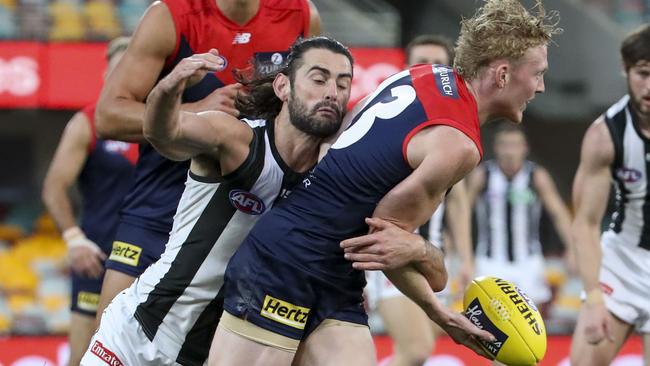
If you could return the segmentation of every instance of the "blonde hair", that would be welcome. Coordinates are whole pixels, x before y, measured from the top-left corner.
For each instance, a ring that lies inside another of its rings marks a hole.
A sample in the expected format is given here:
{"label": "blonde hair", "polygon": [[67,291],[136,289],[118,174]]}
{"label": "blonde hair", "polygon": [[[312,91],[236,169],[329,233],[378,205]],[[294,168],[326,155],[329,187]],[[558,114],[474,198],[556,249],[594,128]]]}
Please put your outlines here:
{"label": "blonde hair", "polygon": [[555,11],[546,13],[540,0],[536,0],[535,10],[537,14],[531,14],[518,0],[487,0],[483,7],[479,8],[472,18],[461,20],[461,29],[457,44],[454,65],[460,75],[467,79],[473,79],[477,77],[482,67],[486,66],[495,59],[505,58],[516,60],[521,58],[528,49],[547,44],[553,35],[560,34],[563,30],[557,27],[559,20],[559,13]]}

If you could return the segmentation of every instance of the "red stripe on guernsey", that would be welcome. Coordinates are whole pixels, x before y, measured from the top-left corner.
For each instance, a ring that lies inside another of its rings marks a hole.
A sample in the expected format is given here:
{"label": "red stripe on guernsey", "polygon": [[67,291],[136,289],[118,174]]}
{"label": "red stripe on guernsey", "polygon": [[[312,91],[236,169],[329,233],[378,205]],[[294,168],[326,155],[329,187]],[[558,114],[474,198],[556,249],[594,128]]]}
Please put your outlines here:
{"label": "red stripe on guernsey", "polygon": [[114,353],[106,348],[104,346],[101,342],[95,341],[91,348],[91,352],[98,357],[107,364],[111,366],[125,366]]}
{"label": "red stripe on guernsey", "polygon": [[175,44],[173,52],[169,55],[165,61],[165,67],[169,67],[177,55],[180,47],[180,43],[181,31],[179,24],[180,24],[180,17],[186,12],[185,5],[185,1],[166,0],[162,0],[163,4],[166,5],[171,15],[174,24],[175,34]]}
{"label": "red stripe on guernsey", "polygon": [[94,121],[94,117],[95,113],[96,103],[92,103],[94,104],[89,105],[82,109],[82,113],[87,117],[91,131],[91,140],[88,147],[88,153],[91,153],[95,148],[97,140],[96,130]]}
{"label": "red stripe on guernsey", "polygon": [[403,142],[402,149],[404,160],[408,163],[406,150],[411,138],[422,129],[434,125],[446,125],[458,129],[470,138],[476,146],[482,159],[483,153],[480,136],[480,128],[476,102],[468,90],[463,79],[454,72],[457,89],[459,97],[455,99],[442,95],[436,84],[434,73],[431,65],[418,65],[409,70],[417,95],[427,115],[428,121],[422,123],[411,130]]}
{"label": "red stripe on guernsey", "polygon": [[139,145],[135,143],[129,143],[129,149],[122,154],[130,163],[134,165],[137,163],[139,156]]}

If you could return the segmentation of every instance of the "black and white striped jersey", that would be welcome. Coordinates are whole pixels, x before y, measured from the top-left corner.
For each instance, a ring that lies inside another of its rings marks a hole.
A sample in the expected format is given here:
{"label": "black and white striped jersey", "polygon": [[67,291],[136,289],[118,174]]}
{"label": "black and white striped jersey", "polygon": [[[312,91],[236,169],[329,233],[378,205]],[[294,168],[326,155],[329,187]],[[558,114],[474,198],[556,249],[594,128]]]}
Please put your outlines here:
{"label": "black and white striped jersey", "polygon": [[244,163],[233,172],[218,180],[212,180],[197,176],[190,172],[175,216],[168,243],[160,259],[146,270],[130,288],[136,300],[134,304],[134,316],[141,325],[148,338],[159,349],[182,365],[202,365],[207,359],[210,346],[221,312],[223,300],[221,293],[225,269],[229,260],[260,216],[269,210],[277,199],[286,196],[294,185],[302,180],[302,174],[291,171],[281,159],[274,145],[273,122],[267,123],[263,120],[245,120],[254,131],[249,154]]}
{"label": "black and white striped jersey", "polygon": [[650,140],[640,132],[636,116],[630,108],[630,97],[626,95],[605,112],[605,121],[611,135],[615,152],[614,162],[611,167],[616,196],[616,208],[612,215],[609,229],[603,235],[602,241],[618,242],[650,249],[650,210],[647,175],[650,170]]}
{"label": "black and white striped jersey", "polygon": [[476,253],[476,257],[485,257],[504,262],[524,261],[532,255],[541,255],[541,244],[539,240],[539,226],[541,215],[541,203],[534,188],[533,179],[535,164],[529,161],[525,161],[521,169],[510,179],[504,174],[494,159],[484,163],[486,174],[485,186],[477,201],[475,209],[478,235]]}

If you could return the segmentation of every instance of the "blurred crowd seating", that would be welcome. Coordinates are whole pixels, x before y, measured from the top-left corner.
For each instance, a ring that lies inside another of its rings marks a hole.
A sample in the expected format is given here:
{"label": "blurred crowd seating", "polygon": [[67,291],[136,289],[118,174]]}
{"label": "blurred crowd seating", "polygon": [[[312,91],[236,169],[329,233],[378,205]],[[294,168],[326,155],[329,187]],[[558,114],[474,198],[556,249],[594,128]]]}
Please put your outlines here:
{"label": "blurred crowd seating", "polygon": [[19,227],[10,225],[0,225],[0,335],[12,334],[17,335],[60,334],[67,332],[69,322],[70,290],[69,272],[66,260],[66,248],[52,220],[46,215],[36,221],[33,233],[26,236]]}
{"label": "blurred crowd seating", "polygon": [[589,4],[593,7],[611,17],[624,28],[628,30],[635,28],[641,24],[650,22],[650,0],[582,0],[586,3]]}
{"label": "blurred crowd seating", "polygon": [[151,0],[0,0],[0,39],[10,39],[64,41],[101,41],[111,39],[117,36],[131,34]]}
{"label": "blurred crowd seating", "polygon": [[[78,41],[82,40],[97,41],[104,41],[120,35],[128,35],[132,33],[139,19],[152,0],[0,0],[0,39],[44,40],[59,41]],[[586,3],[610,16],[625,28],[633,28],[642,23],[650,21],[650,0],[582,0]]]}

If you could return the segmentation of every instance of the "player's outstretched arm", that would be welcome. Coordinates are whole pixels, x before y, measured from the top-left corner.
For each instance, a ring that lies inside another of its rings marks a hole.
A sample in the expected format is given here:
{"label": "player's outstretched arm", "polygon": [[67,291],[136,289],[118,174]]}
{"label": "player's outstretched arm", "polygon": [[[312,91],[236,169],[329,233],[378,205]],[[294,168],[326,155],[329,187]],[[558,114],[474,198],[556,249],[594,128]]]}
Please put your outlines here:
{"label": "player's outstretched arm", "polygon": [[140,142],[144,141],[142,131],[145,99],[155,84],[164,65],[166,58],[173,53],[176,41],[175,27],[170,11],[164,3],[156,1],[148,8],[136,29],[128,47],[123,57],[115,68],[106,79],[96,109],[96,126],[98,135],[105,139],[109,139]]}
{"label": "player's outstretched arm", "polygon": [[68,191],[77,179],[83,167],[88,156],[89,147],[92,140],[90,123],[85,115],[79,112],[68,122],[49,168],[43,185],[42,200],[61,231],[68,247],[70,262],[75,272],[91,277],[99,277],[103,271],[102,259],[105,259],[105,255],[98,246],[87,238],[76,223]]}
{"label": "player's outstretched arm", "polygon": [[[463,133],[453,128],[445,126],[438,126],[421,131],[409,143],[407,149],[407,157],[410,165],[415,168],[411,174],[381,199],[373,215],[394,223],[410,232],[425,222],[432,214],[447,190],[472,170],[478,163],[480,158],[478,150],[474,143]],[[489,357],[478,343],[478,339],[490,342],[494,340],[493,336],[475,326],[461,314],[453,312],[440,305],[431,288],[437,286],[435,275],[436,271],[429,267],[432,264],[422,260],[402,268],[384,272],[394,285],[404,294],[414,301],[457,342],[466,346],[483,356]]]}
{"label": "player's outstretched arm", "polygon": [[599,287],[599,277],[602,254],[600,243],[600,233],[601,221],[605,212],[610,190],[610,167],[614,160],[614,148],[612,140],[604,120],[602,117],[593,124],[588,129],[583,140],[579,166],[573,183],[573,199],[575,210],[575,216],[572,227],[572,242],[575,247],[576,259],[579,271],[587,297],[584,306],[589,315],[585,317],[589,323],[585,328],[587,341],[591,343],[598,343],[606,337],[611,338],[610,329],[608,325],[609,320],[602,293]]}
{"label": "player's outstretched arm", "polygon": [[181,111],[181,96],[185,88],[193,85],[201,80],[206,73],[218,70],[224,65],[216,50],[212,49],[208,53],[194,55],[183,60],[164,78],[158,83],[149,96],[147,101],[144,118],[144,136],[162,155],[172,160],[180,161],[189,159],[198,155],[204,155],[214,158],[219,158],[220,151],[226,146],[231,146],[240,141],[247,143],[252,136],[252,131],[247,126],[228,114],[218,111],[198,113]]}
{"label": "player's outstretched arm", "polygon": [[557,231],[566,248],[570,250],[571,234],[571,216],[568,209],[562,200],[559,194],[552,178],[545,168],[540,167],[535,170],[533,178],[536,189],[545,208],[550,215]]}
{"label": "player's outstretched arm", "polygon": [[471,237],[471,223],[470,204],[468,198],[467,189],[464,181],[460,181],[454,186],[446,197],[446,216],[450,219],[446,220],[448,226],[452,241],[461,260],[460,279],[462,288],[465,288],[472,280],[474,273],[474,260]]}
{"label": "player's outstretched arm", "polygon": [[370,229],[370,233],[365,235],[341,241],[341,246],[344,250],[346,260],[352,261],[353,268],[360,270],[390,270],[400,268],[415,262],[423,261],[430,264],[432,273],[430,277],[435,279],[435,283],[429,283],[433,291],[443,291],[447,280],[447,274],[444,262],[444,253],[430,242],[420,235],[405,230],[393,223],[377,217],[364,219]]}

